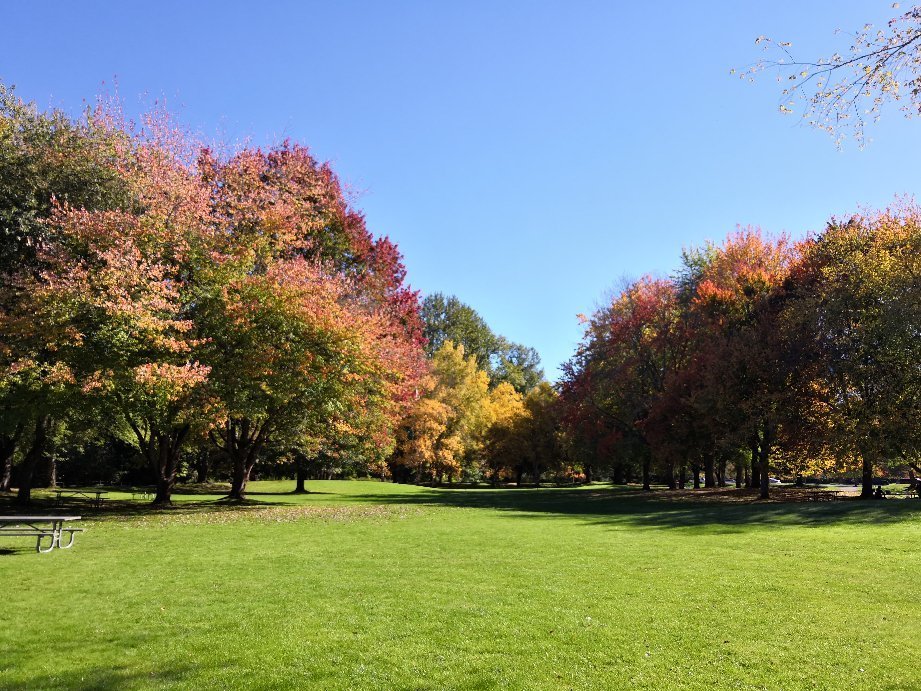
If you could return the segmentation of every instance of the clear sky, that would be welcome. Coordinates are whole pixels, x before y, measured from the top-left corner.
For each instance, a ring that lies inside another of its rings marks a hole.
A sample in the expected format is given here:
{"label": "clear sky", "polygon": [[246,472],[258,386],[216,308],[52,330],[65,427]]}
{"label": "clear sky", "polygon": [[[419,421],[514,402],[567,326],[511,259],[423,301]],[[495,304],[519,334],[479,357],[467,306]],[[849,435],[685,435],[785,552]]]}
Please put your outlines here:
{"label": "clear sky", "polygon": [[847,49],[846,39],[832,32],[884,21],[894,13],[889,0],[598,2],[581,1],[349,2],[48,2],[34,1],[3,4],[0,78],[30,100],[76,112],[116,76],[127,111],[138,112],[154,98],[164,98],[185,124],[206,136],[268,144],[290,137],[307,144],[355,190],[372,230],[399,242],[414,288],[455,294],[480,312],[497,332],[538,349],[551,379],[582,336],[576,313],[591,311],[620,278],[675,270],[682,247],[721,238],[739,224],[800,235],[861,206],[884,206],[897,195],[916,192],[921,124],[888,111],[866,150],[836,150],[830,137],[778,114],[779,86],[768,77],[752,86],[728,74],[760,57],[752,40],[761,34],[791,41],[805,58]]}

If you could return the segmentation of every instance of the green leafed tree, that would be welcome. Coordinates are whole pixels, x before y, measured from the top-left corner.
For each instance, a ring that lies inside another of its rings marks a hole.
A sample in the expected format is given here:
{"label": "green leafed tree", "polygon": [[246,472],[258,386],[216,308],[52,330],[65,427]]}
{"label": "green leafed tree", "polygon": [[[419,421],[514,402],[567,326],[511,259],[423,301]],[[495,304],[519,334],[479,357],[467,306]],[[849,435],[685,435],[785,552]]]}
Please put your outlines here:
{"label": "green leafed tree", "polygon": [[524,394],[543,380],[543,371],[540,367],[540,357],[535,349],[511,342],[504,337],[496,335],[481,316],[471,307],[453,296],[446,296],[441,293],[432,293],[423,300],[421,310],[424,334],[427,341],[426,351],[430,358],[448,341],[463,346],[467,356],[474,358],[479,368],[488,373],[492,387],[504,381],[510,384],[520,393]]}

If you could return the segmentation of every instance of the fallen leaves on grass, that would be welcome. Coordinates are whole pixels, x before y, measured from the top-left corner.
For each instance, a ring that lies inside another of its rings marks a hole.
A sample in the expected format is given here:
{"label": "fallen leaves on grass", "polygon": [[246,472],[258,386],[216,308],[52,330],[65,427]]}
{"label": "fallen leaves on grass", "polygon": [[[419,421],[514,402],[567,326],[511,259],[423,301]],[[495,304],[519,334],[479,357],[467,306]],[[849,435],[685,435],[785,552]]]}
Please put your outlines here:
{"label": "fallen leaves on grass", "polygon": [[175,525],[224,525],[238,522],[281,523],[290,523],[307,520],[329,522],[376,521],[398,520],[421,514],[422,510],[414,507],[368,506],[236,506],[209,511],[171,511],[144,516],[130,523],[132,527],[165,527]]}

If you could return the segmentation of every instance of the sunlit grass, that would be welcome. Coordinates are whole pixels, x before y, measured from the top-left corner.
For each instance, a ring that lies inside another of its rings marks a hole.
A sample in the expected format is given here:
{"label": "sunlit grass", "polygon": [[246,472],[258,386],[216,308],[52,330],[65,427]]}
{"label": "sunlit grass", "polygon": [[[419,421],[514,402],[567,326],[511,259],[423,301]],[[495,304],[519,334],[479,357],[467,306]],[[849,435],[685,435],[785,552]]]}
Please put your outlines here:
{"label": "sunlit grass", "polygon": [[215,503],[220,494],[177,495],[175,509],[150,513],[128,495],[112,495],[108,508],[96,514],[84,506],[86,530],[72,550],[37,556],[27,538],[6,538],[0,545],[0,580],[5,598],[0,623],[0,688],[465,688],[728,688],[918,688],[910,662],[921,653],[917,630],[921,606],[913,596],[921,563],[921,500],[779,504],[684,501],[666,493],[651,500],[632,488],[434,490],[379,482],[311,482],[309,495],[291,495],[292,483],[253,483],[250,503],[241,507]]}

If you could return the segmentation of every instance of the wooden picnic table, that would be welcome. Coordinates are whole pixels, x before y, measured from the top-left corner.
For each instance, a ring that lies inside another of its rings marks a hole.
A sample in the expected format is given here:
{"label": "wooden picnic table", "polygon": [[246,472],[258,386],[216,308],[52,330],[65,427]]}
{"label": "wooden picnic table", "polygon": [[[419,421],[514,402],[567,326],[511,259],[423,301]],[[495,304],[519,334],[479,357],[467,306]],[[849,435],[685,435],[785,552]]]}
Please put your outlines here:
{"label": "wooden picnic table", "polygon": [[[0,516],[0,536],[25,536],[36,537],[36,551],[40,553],[46,553],[51,551],[56,547],[60,549],[66,549],[73,546],[75,533],[84,531],[79,528],[66,527],[64,523],[81,520],[81,516]],[[42,547],[43,538],[50,538],[50,546],[44,549]],[[64,533],[69,533],[69,541],[65,546],[61,539]]]}
{"label": "wooden picnic table", "polygon": [[90,500],[95,508],[99,509],[103,500],[108,493],[106,490],[88,489],[56,489],[57,501],[61,502],[64,496],[78,497],[82,497]]}

